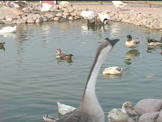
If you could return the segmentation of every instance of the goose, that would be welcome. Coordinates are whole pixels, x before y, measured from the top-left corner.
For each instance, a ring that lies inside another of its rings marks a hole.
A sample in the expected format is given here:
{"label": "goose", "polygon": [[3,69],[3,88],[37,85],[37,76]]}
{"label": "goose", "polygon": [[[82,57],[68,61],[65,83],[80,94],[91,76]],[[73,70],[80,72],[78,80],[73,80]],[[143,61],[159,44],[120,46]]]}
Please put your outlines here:
{"label": "goose", "polygon": [[63,104],[59,102],[57,102],[58,108],[58,113],[62,116],[66,114],[75,110],[76,108],[69,105]]}
{"label": "goose", "polygon": [[[115,44],[120,40],[118,39],[114,39],[110,40],[109,38],[106,38],[100,45],[97,50],[94,62],[91,68],[84,91],[82,98],[81,104],[80,104],[78,108],[71,112],[63,116],[59,119],[52,119],[53,122],[105,122],[105,117],[104,112],[101,106],[100,105],[96,95],[95,90],[97,78],[97,76],[100,70],[101,66],[106,58],[113,48]],[[47,115],[42,118],[47,119],[48,119],[48,117]]]}
{"label": "goose", "polygon": [[133,48],[133,49],[137,47],[139,45],[140,41],[141,40],[132,40],[132,36],[131,35],[127,35],[126,39],[127,37],[127,42],[126,40],[125,45],[129,48]]}
{"label": "goose", "polygon": [[70,54],[67,54],[61,53],[61,49],[57,49],[56,51],[57,55],[56,53],[56,58],[63,59],[63,60],[70,59],[72,59],[70,58],[74,55]]}
{"label": "goose", "polygon": [[109,67],[105,69],[104,68],[103,75],[114,74],[121,74],[121,73],[123,69],[124,68],[120,68],[117,66],[113,66],[115,67]]}
{"label": "goose", "polygon": [[150,38],[147,39],[149,47],[150,46],[162,46],[162,36],[160,41],[155,39],[148,39]]}
{"label": "goose", "polygon": [[115,108],[110,111],[108,115],[108,118],[109,122],[128,122],[129,117],[128,116],[127,111],[126,113],[126,109],[130,109],[131,111],[135,112],[135,110],[132,106],[132,104],[128,101],[124,103],[123,102],[122,109],[117,109]]}
{"label": "goose", "polygon": [[0,33],[11,33],[16,32],[16,30],[17,26],[15,25],[14,27],[10,26],[3,27],[0,31]]}
{"label": "goose", "polygon": [[128,4],[121,2],[123,1],[112,1],[112,2],[115,6],[116,8],[117,6],[117,10],[118,8],[121,12],[121,8],[125,6],[126,5]]}

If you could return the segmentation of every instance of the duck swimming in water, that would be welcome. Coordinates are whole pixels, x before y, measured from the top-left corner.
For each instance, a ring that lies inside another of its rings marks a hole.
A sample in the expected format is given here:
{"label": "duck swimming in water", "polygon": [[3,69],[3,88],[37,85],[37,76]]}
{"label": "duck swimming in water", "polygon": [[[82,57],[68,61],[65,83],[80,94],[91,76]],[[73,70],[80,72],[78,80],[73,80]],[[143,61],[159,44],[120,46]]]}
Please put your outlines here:
{"label": "duck swimming in water", "polygon": [[127,35],[126,39],[127,37],[127,42],[126,40],[125,44],[128,48],[132,48],[133,49],[137,47],[139,45],[140,41],[141,40],[132,40],[132,36],[131,35]]}
{"label": "duck swimming in water", "polygon": [[17,25],[16,27],[16,24],[14,27],[10,26],[3,27],[0,31],[0,33],[12,33],[16,32]]}
{"label": "duck swimming in water", "polygon": [[[95,90],[98,73],[99,73],[101,66],[106,58],[113,48],[115,44],[120,40],[118,39],[114,39],[110,40],[109,38],[106,38],[104,42],[102,42],[98,48],[95,58],[94,62],[89,73],[89,74],[86,85],[84,91],[81,103],[78,108],[73,111],[69,113],[68,113],[59,119],[51,119],[51,121],[56,122],[105,122],[105,115],[103,110],[99,103],[98,99],[97,98]],[[45,116],[42,118],[46,119],[47,118],[48,120],[48,116]]]}
{"label": "duck swimming in water", "polygon": [[61,53],[61,49],[57,49],[56,52],[57,52],[56,57],[57,58],[65,60],[67,59],[71,59],[73,55],[71,54],[67,54]]}
{"label": "duck swimming in water", "polygon": [[124,68],[120,68],[117,66],[113,66],[115,67],[109,67],[105,69],[104,68],[103,75],[114,74],[121,74],[121,73],[123,69]]}
{"label": "duck swimming in water", "polygon": [[149,46],[162,46],[162,38],[161,36],[161,40],[152,39],[148,38],[147,41]]}

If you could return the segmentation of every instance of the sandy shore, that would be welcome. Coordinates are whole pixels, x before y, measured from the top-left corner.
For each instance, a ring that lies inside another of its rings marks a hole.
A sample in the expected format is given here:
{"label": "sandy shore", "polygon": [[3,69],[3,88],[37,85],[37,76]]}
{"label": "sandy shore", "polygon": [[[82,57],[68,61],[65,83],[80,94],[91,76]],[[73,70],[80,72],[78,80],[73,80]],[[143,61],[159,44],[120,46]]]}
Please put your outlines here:
{"label": "sandy shore", "polygon": [[[162,17],[162,6],[151,5],[153,6],[150,8],[148,8],[146,4],[133,4],[129,3],[121,10],[124,11],[129,11],[133,10],[138,13],[143,13],[150,14],[155,17]],[[86,3],[72,3],[74,7],[82,8],[86,8],[84,9],[88,8],[88,10],[92,10],[98,12],[104,12],[113,11],[117,11],[116,7],[111,3],[104,3],[103,1],[103,5],[99,5],[99,3],[97,2],[88,2]]]}

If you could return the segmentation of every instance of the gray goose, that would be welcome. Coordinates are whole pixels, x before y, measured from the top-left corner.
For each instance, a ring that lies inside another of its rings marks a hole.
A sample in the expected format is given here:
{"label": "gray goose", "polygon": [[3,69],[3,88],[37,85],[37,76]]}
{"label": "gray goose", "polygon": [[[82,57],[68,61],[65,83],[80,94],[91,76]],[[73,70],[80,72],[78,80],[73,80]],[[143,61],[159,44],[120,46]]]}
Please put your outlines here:
{"label": "gray goose", "polygon": [[59,122],[105,122],[105,117],[104,112],[98,101],[95,91],[95,88],[98,74],[102,64],[109,54],[114,46],[119,40],[120,39],[115,39],[109,40],[111,39],[107,38],[102,42],[98,48],[95,58],[94,62],[91,68],[83,94],[82,101],[79,107],[73,111],[66,114],[60,118],[58,119],[53,118],[47,115],[43,116],[43,119],[46,121]]}

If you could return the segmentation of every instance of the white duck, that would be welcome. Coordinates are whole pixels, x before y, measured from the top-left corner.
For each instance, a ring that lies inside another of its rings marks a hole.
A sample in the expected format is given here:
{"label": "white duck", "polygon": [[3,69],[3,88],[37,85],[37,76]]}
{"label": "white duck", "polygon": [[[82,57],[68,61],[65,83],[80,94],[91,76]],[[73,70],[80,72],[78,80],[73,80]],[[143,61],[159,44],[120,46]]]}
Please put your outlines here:
{"label": "white duck", "polygon": [[103,12],[102,13],[98,13],[99,18],[101,22],[101,23],[106,24],[108,23],[110,19],[111,19],[109,15]]}
{"label": "white duck", "polygon": [[105,69],[104,68],[103,75],[114,74],[121,74],[121,73],[123,69],[124,68],[120,68],[117,66],[113,66],[115,67],[109,67]]}
{"label": "white duck", "polygon": [[66,114],[67,113],[74,111],[76,108],[65,104],[61,104],[60,102],[57,102],[58,108],[58,113],[62,116]]}
{"label": "white duck", "polygon": [[126,40],[125,45],[129,48],[133,48],[133,49],[137,47],[139,45],[140,41],[141,40],[132,40],[132,36],[131,35],[127,35],[126,39],[127,37],[127,42]]}
{"label": "white duck", "polygon": [[112,1],[112,3],[118,8],[116,9],[122,10],[120,9],[126,5],[128,4],[121,2],[123,1]]}
{"label": "white duck", "polygon": [[[58,119],[52,118],[54,119],[49,118],[54,122],[105,122],[105,115],[103,110],[97,98],[95,90],[96,86],[97,77],[101,67],[104,61],[113,48],[115,44],[120,40],[118,39],[114,39],[110,40],[109,38],[106,38],[100,45],[97,50],[94,62],[89,73],[84,91],[82,98],[82,100],[78,108],[71,112],[70,112]],[[48,117],[47,115],[43,117],[44,120],[48,119]]]}
{"label": "white duck", "polygon": [[16,27],[16,24],[13,28],[12,26],[7,26],[1,29],[0,32],[1,33],[11,33],[16,32],[17,25]]}
{"label": "white duck", "polygon": [[128,122],[129,117],[128,119],[128,113],[127,115],[126,109],[130,109],[131,111],[135,112],[135,110],[132,106],[132,104],[128,101],[124,103],[122,107],[122,109],[117,109],[115,108],[110,111],[108,115],[108,118],[109,122]]}
{"label": "white duck", "polygon": [[81,15],[84,19],[91,20],[95,18],[96,17],[96,13],[93,11],[83,11],[82,10]]}

